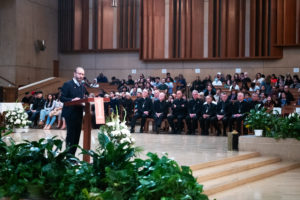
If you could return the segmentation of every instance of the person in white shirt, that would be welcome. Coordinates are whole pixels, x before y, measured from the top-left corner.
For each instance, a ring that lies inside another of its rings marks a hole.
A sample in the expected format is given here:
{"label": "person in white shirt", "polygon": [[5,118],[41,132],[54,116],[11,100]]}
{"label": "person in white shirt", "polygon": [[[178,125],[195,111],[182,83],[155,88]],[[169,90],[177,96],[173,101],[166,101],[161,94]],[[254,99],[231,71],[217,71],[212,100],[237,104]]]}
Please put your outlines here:
{"label": "person in white shirt", "polygon": [[99,83],[98,85],[97,80],[96,77],[90,85],[91,88],[99,88]]}
{"label": "person in white shirt", "polygon": [[239,91],[240,89],[236,82],[234,80],[233,82],[229,89],[231,92],[231,90],[235,90]]}

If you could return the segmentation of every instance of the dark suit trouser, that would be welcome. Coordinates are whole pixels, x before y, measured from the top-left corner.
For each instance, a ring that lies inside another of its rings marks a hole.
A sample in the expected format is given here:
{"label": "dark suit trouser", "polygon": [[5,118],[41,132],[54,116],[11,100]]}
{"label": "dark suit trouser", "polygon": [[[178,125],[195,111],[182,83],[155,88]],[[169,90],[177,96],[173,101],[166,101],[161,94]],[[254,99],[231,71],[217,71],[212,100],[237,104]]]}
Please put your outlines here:
{"label": "dark suit trouser", "polygon": [[[226,135],[226,130],[228,125],[230,121],[230,118],[226,116],[225,116],[219,121],[222,121],[223,127],[223,134]],[[221,131],[219,126],[217,126],[217,132],[220,133]]]}
{"label": "dark suit trouser", "polygon": [[[183,115],[171,115],[167,117],[169,125],[170,125],[173,131],[182,130],[183,128],[183,119],[186,117]],[[174,119],[177,119],[176,128],[174,124],[174,123]]]}
{"label": "dark suit trouser", "polygon": [[194,133],[196,128],[197,128],[197,124],[198,120],[197,116],[196,116],[192,118],[188,115],[186,118],[187,125],[190,132],[193,133]]}
{"label": "dark suit trouser", "polygon": [[161,126],[162,121],[167,117],[164,115],[160,115],[158,118],[155,114],[153,117],[153,118],[155,122],[155,129],[158,128],[162,127]]}
{"label": "dark suit trouser", "polygon": [[27,111],[27,113],[29,116],[29,120],[33,122],[31,123],[35,123],[35,122],[37,119],[40,113],[40,111],[33,112],[31,111]]}
{"label": "dark suit trouser", "polygon": [[143,113],[135,113],[131,122],[131,129],[134,129],[135,127],[135,126],[137,119],[141,118],[141,128],[139,129],[143,130],[145,123],[147,118],[150,117],[150,116]]}
{"label": "dark suit trouser", "polygon": [[236,122],[236,127],[238,128],[236,128],[238,133],[241,134],[242,121],[245,119],[245,116],[240,116],[242,117],[232,117],[230,121],[230,129],[232,132],[232,128],[235,122]]}
{"label": "dark suit trouser", "polygon": [[208,131],[211,124],[213,124],[213,125],[217,131],[217,117],[215,116],[212,117],[209,117],[204,119],[202,116],[200,119],[200,123],[202,131],[202,134],[205,135],[209,135],[209,131]]}
{"label": "dark suit trouser", "polygon": [[[67,134],[66,141],[67,147],[71,147],[69,151],[71,154],[75,155],[77,148],[78,147],[73,147],[73,145],[78,145],[79,143],[80,135],[82,126],[82,122],[83,114],[82,112],[75,111],[73,112],[67,116],[65,116],[66,123],[67,127]],[[89,123],[91,122],[87,122],[85,123]]]}

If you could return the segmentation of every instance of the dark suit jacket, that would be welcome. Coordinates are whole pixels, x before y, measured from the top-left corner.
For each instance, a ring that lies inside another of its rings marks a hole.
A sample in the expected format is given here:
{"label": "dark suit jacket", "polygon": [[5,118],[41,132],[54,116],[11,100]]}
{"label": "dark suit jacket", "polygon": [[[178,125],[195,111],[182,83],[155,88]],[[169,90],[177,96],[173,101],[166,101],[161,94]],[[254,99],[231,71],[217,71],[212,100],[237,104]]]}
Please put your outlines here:
{"label": "dark suit jacket", "polygon": [[243,115],[248,112],[250,111],[250,107],[248,102],[244,101],[241,102],[237,101],[235,103],[234,101],[232,112],[233,116],[235,114],[243,114]]}
{"label": "dark suit jacket", "polygon": [[175,115],[186,115],[187,113],[187,101],[186,101],[183,99],[175,99],[173,102],[172,107],[171,105],[172,110],[172,114]]}
{"label": "dark suit jacket", "polygon": [[137,108],[134,108],[138,110],[136,111],[141,114],[145,112],[143,111],[148,111],[150,116],[151,114],[153,105],[152,104],[152,100],[149,98],[139,98],[136,105],[137,105]]}
{"label": "dark suit jacket", "polygon": [[40,98],[35,98],[34,102],[33,103],[32,109],[30,110],[35,110],[39,111],[43,109],[45,104],[45,99],[42,98],[38,99]]}
{"label": "dark suit jacket", "polygon": [[167,116],[168,110],[168,103],[165,101],[159,102],[161,101],[158,100],[154,101],[153,108],[153,114],[160,113],[164,114],[163,115],[163,116]]}
{"label": "dark suit jacket", "polygon": [[188,114],[195,114],[200,115],[201,113],[201,108],[203,104],[203,102],[199,99],[191,99],[188,103]]}
{"label": "dark suit jacket", "polygon": [[223,115],[227,117],[231,116],[232,109],[232,105],[230,101],[228,99],[226,102],[220,101],[218,102],[217,107],[217,115]]}
{"label": "dark suit jacket", "polygon": [[[79,86],[77,86],[73,80],[72,78],[72,80],[65,82],[62,88],[61,99],[62,102],[69,102],[74,98],[78,97],[82,99],[87,92],[86,89],[82,84]],[[64,116],[67,117],[71,115],[72,114],[81,114],[82,116],[83,108],[82,106],[64,106],[62,111]]]}
{"label": "dark suit jacket", "polygon": [[216,116],[217,112],[217,105],[213,104],[215,103],[207,104],[208,103],[204,104],[203,105],[201,111],[201,116],[202,118],[203,114],[211,115],[209,116],[212,117]]}

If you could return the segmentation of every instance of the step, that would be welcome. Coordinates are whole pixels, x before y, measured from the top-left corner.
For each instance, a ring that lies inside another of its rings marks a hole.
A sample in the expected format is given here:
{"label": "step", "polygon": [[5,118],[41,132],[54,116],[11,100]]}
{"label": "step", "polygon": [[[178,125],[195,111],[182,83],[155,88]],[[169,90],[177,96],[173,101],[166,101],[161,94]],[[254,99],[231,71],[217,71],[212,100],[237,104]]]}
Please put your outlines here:
{"label": "step", "polygon": [[219,160],[207,162],[206,163],[202,163],[190,166],[191,170],[194,171],[210,167],[221,165],[242,160],[251,159],[249,158],[259,157],[260,155],[260,153],[256,152],[249,152],[251,153],[247,153],[240,155],[234,156]]}
{"label": "step", "polygon": [[294,162],[281,162],[273,164],[272,164],[265,166],[234,174],[222,177],[217,179],[206,181],[201,183],[204,187],[204,193],[209,196],[217,193],[237,187],[246,184],[273,176],[290,170],[295,169],[300,167],[300,163]]}
{"label": "step", "polygon": [[275,163],[281,161],[281,159],[276,157],[256,157],[248,159],[234,162],[222,165],[220,165],[208,168],[195,171],[194,170],[193,174],[196,178],[197,176],[197,180],[199,183],[210,180],[233,174],[264,166]]}

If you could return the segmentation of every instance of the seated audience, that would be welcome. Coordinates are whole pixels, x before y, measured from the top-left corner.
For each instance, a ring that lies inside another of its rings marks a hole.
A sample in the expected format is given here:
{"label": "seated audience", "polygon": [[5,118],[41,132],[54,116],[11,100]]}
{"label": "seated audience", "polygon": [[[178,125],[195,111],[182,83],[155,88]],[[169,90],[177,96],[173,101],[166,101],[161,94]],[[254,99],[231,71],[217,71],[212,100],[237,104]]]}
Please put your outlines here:
{"label": "seated audience", "polygon": [[54,108],[55,106],[55,101],[52,94],[48,94],[47,97],[47,99],[45,103],[44,107],[40,112],[40,118],[39,125],[43,125],[45,119]]}
{"label": "seated audience", "polygon": [[232,90],[230,93],[229,98],[228,96],[229,101],[235,101],[237,98],[237,91],[236,90]]}
{"label": "seated audience", "polygon": [[187,110],[188,112],[186,117],[186,121],[188,128],[188,134],[195,134],[195,130],[197,127],[198,118],[200,117],[201,111],[201,107],[203,103],[203,101],[198,98],[198,91],[196,90],[195,89],[192,93],[192,98],[189,102],[188,100]]}
{"label": "seated audience", "polygon": [[[226,130],[230,121],[231,113],[232,111],[231,102],[229,101],[227,93],[223,92],[221,95],[220,101],[218,102],[216,110],[217,115],[217,120],[222,122],[223,126],[223,135],[226,136]],[[219,136],[221,133],[220,127],[218,125],[217,127],[217,135]]]}
{"label": "seated audience", "polygon": [[292,83],[290,87],[293,88],[298,88],[296,89],[300,88],[300,81],[298,75],[294,75],[293,78],[293,85]]}
{"label": "seated audience", "polygon": [[282,93],[281,94],[279,98],[279,102],[281,107],[282,107],[286,106],[290,104],[290,102],[287,98],[286,92],[285,94],[284,92]]}
{"label": "seated audience", "polygon": [[256,76],[256,77],[253,81],[253,83],[257,83],[257,81],[260,85],[265,79],[261,76],[263,75],[261,73],[257,73]]}
{"label": "seated audience", "polygon": [[213,97],[213,98],[216,103],[219,102],[221,94],[221,90],[219,87],[217,90],[216,88],[216,93]]}
{"label": "seated audience", "polygon": [[24,97],[22,98],[21,102],[26,104],[30,104],[32,99],[32,97],[30,93],[28,92],[26,92]]}
{"label": "seated audience", "polygon": [[284,92],[283,90],[284,94],[285,92],[286,98],[289,102],[294,101],[294,98],[292,94],[289,90],[289,86],[287,85],[284,86]]}
{"label": "seated audience", "polygon": [[236,81],[233,81],[232,84],[229,89],[231,92],[231,90],[235,90],[239,91],[240,90],[239,86]]}
{"label": "seated audience", "polygon": [[153,111],[154,127],[154,131],[158,134],[159,134],[161,126],[162,121],[167,118],[168,110],[169,106],[165,99],[165,93],[161,92],[160,94],[159,92],[159,99],[154,101],[153,107]]}
{"label": "seated audience", "polygon": [[128,85],[134,85],[134,82],[131,75],[128,75],[128,79],[126,83]]}
{"label": "seated audience", "polygon": [[104,73],[100,73],[98,77],[97,78],[97,83],[107,83],[108,81],[107,77],[102,74]]}
{"label": "seated audience", "polygon": [[207,86],[207,88],[202,92],[204,92],[204,96],[212,95],[210,96],[212,96],[216,94],[216,90],[209,82]]}
{"label": "seated audience", "polygon": [[167,72],[166,77],[166,79],[170,78],[170,81],[173,82],[174,82],[174,81],[169,72]]}
{"label": "seated audience", "polygon": [[145,123],[147,118],[151,117],[152,107],[153,107],[151,99],[149,97],[148,90],[144,89],[142,93],[142,98],[137,99],[135,105],[133,118],[131,122],[131,128],[130,132],[133,133],[135,132],[135,128],[136,120],[140,118],[141,118],[141,122],[140,133],[143,133]]}
{"label": "seated audience", "polygon": [[[237,96],[237,101],[235,102],[234,103],[232,107],[232,113],[230,125],[230,131],[232,131],[232,127],[235,122],[236,124],[237,130],[239,134],[241,134],[241,130],[242,122],[245,118],[246,117],[246,113],[250,111],[249,106],[249,104],[245,101],[244,100],[244,94],[241,92],[239,92]],[[246,133],[246,130],[243,132]]]}
{"label": "seated audience", "polygon": [[163,93],[167,93],[168,89],[168,85],[166,83],[164,78],[162,78],[161,83],[162,84],[158,86],[157,89],[160,89],[158,90],[165,92]]}
{"label": "seated audience", "polygon": [[196,81],[195,79],[192,83],[192,87],[190,89],[191,91],[196,90],[199,92],[205,89],[205,88],[202,81],[201,82],[200,76],[197,76]]}
{"label": "seated audience", "polygon": [[45,102],[44,98],[43,97],[43,92],[41,91],[37,91],[36,93],[35,91],[35,96],[36,96],[33,103],[31,108],[27,111],[28,117],[28,119],[32,122],[31,127],[33,127],[35,122],[37,119],[39,115],[41,110],[44,108]]}
{"label": "seated audience", "polygon": [[256,93],[252,93],[251,103],[250,101],[249,105],[250,109],[254,109],[256,105],[259,105],[259,108],[263,107],[264,104],[261,100],[260,102],[260,98],[258,94]]}
{"label": "seated audience", "polygon": [[96,77],[90,85],[91,88],[99,88],[99,83],[98,85],[97,80]]}
{"label": "seated audience", "polygon": [[173,86],[174,88],[173,83],[170,78],[169,76],[166,80],[167,80],[166,84],[168,87],[168,93],[170,96],[173,92]]}
{"label": "seated audience", "polygon": [[[167,119],[168,117],[168,122],[172,129],[172,133],[174,134],[178,133],[182,133],[181,132],[183,128],[183,119],[187,118],[186,117],[187,111],[187,103],[182,97],[183,95],[181,90],[178,90],[176,93],[176,98],[173,102],[171,106],[172,113],[168,114]],[[174,120],[177,119],[177,122],[175,126],[174,121]]]}
{"label": "seated audience", "polygon": [[264,103],[264,107],[269,110],[270,110],[274,109],[272,108],[275,107],[275,102],[273,101],[271,96],[270,95],[267,97],[267,101]]}
{"label": "seated audience", "polygon": [[217,111],[216,107],[217,108],[216,104],[212,103],[212,96],[208,95],[207,97],[206,95],[206,101],[203,105],[201,109],[201,113],[199,118],[200,122],[201,130],[202,131],[201,135],[209,135],[209,128],[211,124],[215,127],[216,131],[217,129],[217,116],[216,118]]}
{"label": "seated audience", "polygon": [[[52,125],[53,125],[57,118],[58,116],[58,121],[57,128],[60,128],[61,125],[64,126],[65,120],[62,120],[61,114],[62,114],[63,103],[60,101],[60,97],[58,97],[58,99],[53,103],[54,105],[54,109],[51,111],[50,112],[47,118],[46,125],[45,123],[44,129],[47,130],[51,129]],[[47,102],[46,103],[47,105]]]}

